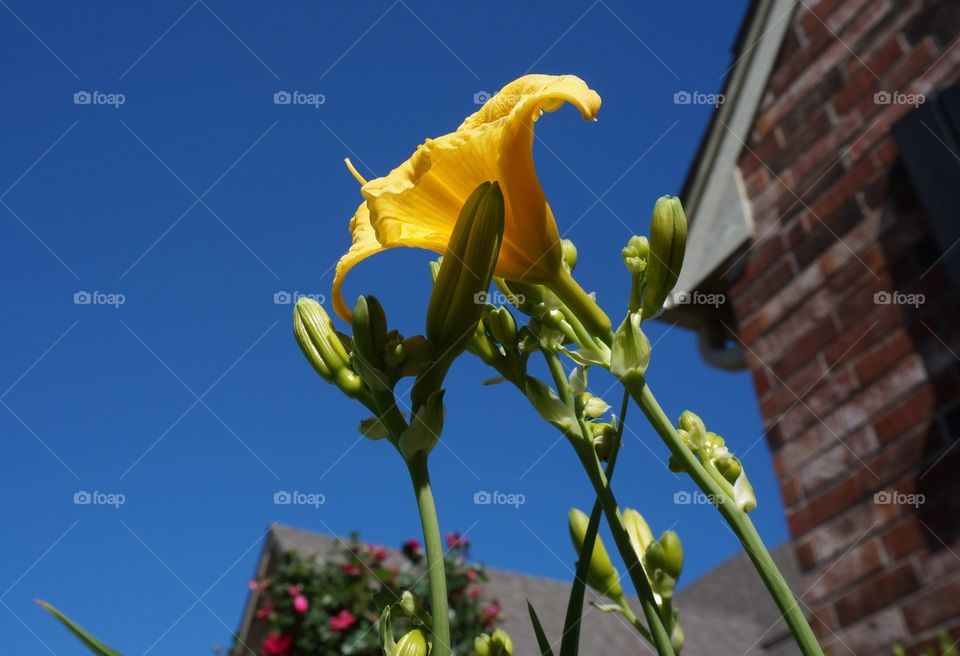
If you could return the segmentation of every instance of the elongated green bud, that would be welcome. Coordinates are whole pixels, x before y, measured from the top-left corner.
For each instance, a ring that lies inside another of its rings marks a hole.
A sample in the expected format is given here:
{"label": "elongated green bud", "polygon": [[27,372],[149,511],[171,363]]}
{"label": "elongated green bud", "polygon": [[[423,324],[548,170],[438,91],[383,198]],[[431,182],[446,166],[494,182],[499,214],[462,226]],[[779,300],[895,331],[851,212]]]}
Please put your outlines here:
{"label": "elongated green bud", "polygon": [[[600,594],[619,601],[623,594],[618,574],[611,561],[602,541],[598,535],[595,540],[588,569],[587,580],[588,585]],[[568,516],[570,533],[573,544],[578,554],[581,552],[590,517],[578,509],[571,509]]]}
{"label": "elongated green bud", "polygon": [[643,303],[643,316],[648,319],[659,310],[676,283],[683,263],[687,231],[687,222],[679,198],[664,196],[657,200],[651,217],[650,244],[650,254],[646,269],[646,290]]}
{"label": "elongated green bud", "polygon": [[498,183],[485,182],[478,186],[464,204],[450,238],[439,268],[429,303],[426,320],[426,337],[432,344],[436,358],[435,364],[425,375],[417,380],[411,398],[415,407],[423,403],[441,384],[451,363],[470,343],[481,317],[497,260],[504,230],[504,199]]}
{"label": "elongated green bud", "polygon": [[350,366],[350,357],[335,330],[329,316],[318,302],[306,297],[301,297],[297,302],[294,312],[294,332],[297,342],[307,359],[317,372],[327,381],[335,384],[349,397],[358,398],[368,393],[363,382]]}
{"label": "elongated green bud", "polygon": [[501,656],[512,656],[514,652],[514,648],[511,637],[509,635],[505,630],[498,628],[492,633],[492,643],[499,648]]}
{"label": "elongated green bud", "polygon": [[517,340],[517,328],[515,320],[510,311],[507,307],[501,307],[491,310],[486,320],[487,326],[493,336],[506,350],[511,351],[515,349]]}
{"label": "elongated green bud", "polygon": [[415,629],[402,636],[396,645],[393,656],[426,656],[428,652],[428,645],[426,636],[421,629]]}
{"label": "elongated green bud", "polygon": [[363,358],[369,364],[375,367],[379,367],[383,364],[387,334],[387,321],[385,313],[379,301],[373,296],[359,296],[355,306],[353,316],[353,338],[356,354]]}

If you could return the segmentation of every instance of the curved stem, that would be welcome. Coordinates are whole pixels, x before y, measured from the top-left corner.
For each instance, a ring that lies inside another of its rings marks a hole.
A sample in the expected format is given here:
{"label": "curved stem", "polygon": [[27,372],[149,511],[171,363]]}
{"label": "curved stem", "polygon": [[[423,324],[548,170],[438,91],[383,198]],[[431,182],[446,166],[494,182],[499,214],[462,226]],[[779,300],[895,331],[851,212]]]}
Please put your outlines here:
{"label": "curved stem", "polygon": [[433,643],[431,653],[435,656],[451,656],[450,629],[443,546],[441,541],[436,508],[432,492],[427,464],[427,453],[419,452],[408,462],[408,467],[415,492],[422,526],[427,562],[430,588]]}
{"label": "curved stem", "polygon": [[611,324],[610,320],[597,304],[594,299],[589,296],[565,268],[561,267],[560,273],[547,285],[573,313],[577,317],[583,322],[590,334],[600,336],[605,341],[609,341],[611,336]]}
{"label": "curved stem", "polygon": [[667,417],[642,377],[625,377],[622,381],[636,403],[679,462],[702,491],[716,501],[716,506],[740,541],[791,630],[803,656],[823,656],[823,652],[797,601],[746,513],[738,509],[733,498],[710,475],[690,449],[683,442],[672,422]]}

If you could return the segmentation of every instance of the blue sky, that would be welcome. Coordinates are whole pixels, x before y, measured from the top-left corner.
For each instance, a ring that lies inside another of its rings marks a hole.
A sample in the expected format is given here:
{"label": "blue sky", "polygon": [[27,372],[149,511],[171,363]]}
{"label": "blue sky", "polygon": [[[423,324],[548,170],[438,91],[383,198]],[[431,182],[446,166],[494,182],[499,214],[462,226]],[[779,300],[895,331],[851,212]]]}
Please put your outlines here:
{"label": "blue sky", "polygon": [[[362,441],[354,428],[364,413],[314,376],[291,336],[291,305],[274,303],[277,292],[329,295],[332,265],[349,244],[347,222],[359,201],[358,187],[341,162],[348,154],[366,177],[380,176],[405,159],[421,140],[453,130],[476,107],[473,100],[528,71],[578,74],[604,97],[598,123],[586,123],[569,107],[538,123],[537,168],[563,232],[580,246],[579,280],[616,316],[624,305],[628,281],[617,253],[632,231],[643,231],[656,196],[678,192],[712,107],[673,104],[675,92],[719,90],[745,3],[588,1],[463,4],[406,0],[360,3],[179,2],[82,4],[4,0],[0,9],[3,115],[0,136],[0,262],[5,310],[0,317],[0,432],[4,447],[3,519],[8,537],[0,547],[0,626],[10,653],[77,653],[68,636],[30,602],[40,596],[60,606],[125,653],[203,653],[235,629],[265,529],[273,521],[342,534],[357,529],[366,539],[394,546],[418,533],[415,505],[399,457],[384,444]],[[447,430],[431,461],[443,528],[469,531],[476,557],[493,566],[567,579],[573,558],[566,534],[566,510],[591,504],[590,488],[571,453],[510,388],[478,385],[490,372],[466,357],[450,373]],[[671,416],[692,407],[744,457],[761,502],[754,518],[770,544],[787,538],[781,506],[748,375],[714,372],[700,361],[691,333],[656,324],[650,382]],[[693,487],[665,470],[666,449],[634,413],[615,485],[622,504],[641,509],[657,533],[672,526],[684,540],[689,581],[736,552],[735,541],[710,507],[674,505],[673,494]],[[392,323],[409,335],[421,331],[428,288],[427,253],[399,250],[360,265],[347,283],[348,296],[371,292],[383,299]],[[480,490],[524,494],[521,508],[474,505],[472,496]],[[277,490],[324,494],[320,508],[273,504]],[[273,104],[278,90],[323,95],[317,106]],[[73,503],[80,491],[124,496],[120,508]],[[598,376],[592,386],[601,393],[611,382]],[[74,303],[83,291],[95,302]]]}

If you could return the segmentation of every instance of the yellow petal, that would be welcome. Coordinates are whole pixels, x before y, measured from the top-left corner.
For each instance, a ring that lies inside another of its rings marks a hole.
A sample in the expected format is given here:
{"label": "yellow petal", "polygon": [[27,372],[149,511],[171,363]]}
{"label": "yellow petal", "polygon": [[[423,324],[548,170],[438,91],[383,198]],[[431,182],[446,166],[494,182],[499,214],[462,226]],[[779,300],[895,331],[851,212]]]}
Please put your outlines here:
{"label": "yellow petal", "polygon": [[352,244],[348,252],[340,258],[336,266],[332,292],[334,308],[338,316],[347,321],[352,320],[352,310],[343,299],[342,286],[346,275],[356,264],[372,255],[396,246],[409,246],[441,251],[445,248],[448,239],[448,235],[419,230],[414,226],[408,226],[405,234],[399,236],[390,243],[383,244],[378,240],[370,222],[368,204],[362,203],[349,223],[352,237]]}
{"label": "yellow petal", "polygon": [[335,308],[342,317],[350,314],[340,294],[343,277],[357,262],[380,250],[401,245],[427,248],[443,253],[462,205],[477,186],[486,181],[499,181],[505,197],[505,234],[495,274],[509,279],[543,283],[554,279],[561,266],[561,247],[556,223],[536,174],[533,159],[534,122],[545,112],[554,111],[567,102],[576,106],[585,119],[593,119],[600,108],[600,97],[576,76],[527,75],[509,84],[463,122],[456,132],[425,141],[407,161],[383,177],[366,182],[360,189],[366,201],[352,221],[353,246],[338,264],[334,290]]}

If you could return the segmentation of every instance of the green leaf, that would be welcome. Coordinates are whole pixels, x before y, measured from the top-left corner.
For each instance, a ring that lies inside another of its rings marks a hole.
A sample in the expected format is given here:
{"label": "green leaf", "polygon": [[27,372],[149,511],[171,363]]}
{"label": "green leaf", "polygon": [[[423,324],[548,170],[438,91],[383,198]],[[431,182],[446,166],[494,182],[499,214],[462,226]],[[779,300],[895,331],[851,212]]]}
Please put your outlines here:
{"label": "green leaf", "polygon": [[400,450],[405,459],[409,462],[415,454],[421,451],[430,452],[438,441],[443,424],[444,417],[443,400],[443,390],[438,390],[429,396],[424,405],[419,408],[401,437],[399,441]]}
{"label": "green leaf", "polygon": [[496,385],[506,381],[506,379],[502,376],[498,376],[496,377],[489,378],[481,382],[482,385],[487,386]]}
{"label": "green leaf", "polygon": [[528,600],[528,610],[542,656],[554,656],[548,640],[536,613],[536,612]]}
{"label": "green leaf", "polygon": [[533,406],[544,419],[562,430],[569,430],[577,423],[568,408],[548,386],[536,378],[528,377],[525,386],[525,392]]}
{"label": "green leaf", "polygon": [[55,617],[68,629],[93,653],[99,656],[122,656],[119,652],[107,646],[92,636],[80,627],[54,607],[46,602],[37,599],[37,603]]}
{"label": "green leaf", "polygon": [[389,436],[389,431],[379,418],[375,417],[370,417],[360,421],[358,428],[359,432],[365,437],[372,440],[378,440],[383,439]]}

